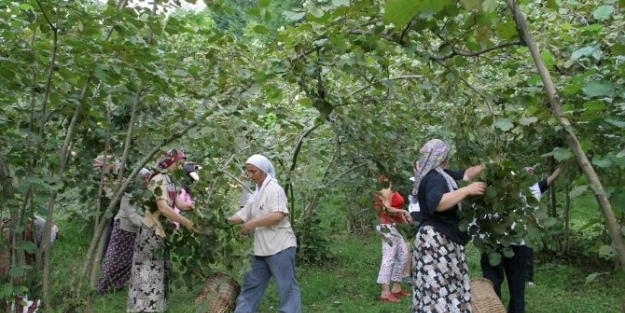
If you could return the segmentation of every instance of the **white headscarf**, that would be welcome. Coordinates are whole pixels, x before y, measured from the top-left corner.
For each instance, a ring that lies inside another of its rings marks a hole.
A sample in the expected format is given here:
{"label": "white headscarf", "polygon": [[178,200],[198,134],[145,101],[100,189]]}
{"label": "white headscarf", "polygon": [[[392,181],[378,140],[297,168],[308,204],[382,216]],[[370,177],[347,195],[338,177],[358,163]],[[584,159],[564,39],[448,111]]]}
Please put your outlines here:
{"label": "white headscarf", "polygon": [[249,164],[253,165],[265,173],[267,176],[264,182],[263,181],[263,186],[259,186],[257,183],[254,193],[250,196],[248,201],[256,198],[260,191],[262,187],[272,180],[276,180],[275,170],[271,162],[264,156],[259,154],[255,154],[248,158],[245,164]]}

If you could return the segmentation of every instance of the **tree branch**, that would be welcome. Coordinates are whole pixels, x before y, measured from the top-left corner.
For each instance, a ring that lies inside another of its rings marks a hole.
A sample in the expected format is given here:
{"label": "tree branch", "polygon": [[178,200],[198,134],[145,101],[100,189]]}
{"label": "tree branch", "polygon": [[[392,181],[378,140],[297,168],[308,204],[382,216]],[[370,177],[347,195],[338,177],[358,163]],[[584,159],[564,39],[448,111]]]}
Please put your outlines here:
{"label": "tree branch", "polygon": [[421,75],[400,75],[402,76],[393,77],[369,84],[358,89],[350,93],[350,96],[354,96],[354,95],[363,91],[375,85],[398,80],[405,80],[422,79],[425,77]]}

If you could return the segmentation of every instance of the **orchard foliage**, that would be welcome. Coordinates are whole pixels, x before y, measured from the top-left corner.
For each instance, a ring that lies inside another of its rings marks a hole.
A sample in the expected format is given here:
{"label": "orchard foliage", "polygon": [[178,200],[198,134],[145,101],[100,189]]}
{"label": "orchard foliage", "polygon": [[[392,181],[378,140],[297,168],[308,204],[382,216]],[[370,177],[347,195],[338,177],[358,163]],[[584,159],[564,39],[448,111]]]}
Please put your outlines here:
{"label": "orchard foliage", "polygon": [[[141,6],[130,1],[29,1],[0,3],[0,100],[2,104],[0,166],[2,213],[21,225],[33,214],[85,221],[85,230],[95,236],[84,263],[71,280],[70,292],[78,298],[90,291],[86,283],[104,224],[116,211],[118,199],[141,167],[152,164],[165,148],[180,147],[201,166],[201,181],[192,186],[197,208],[189,216],[206,234],[175,233],[171,238],[178,281],[193,285],[217,268],[225,268],[237,276],[244,269],[250,242],[221,221],[235,209],[239,193],[228,184],[236,184],[244,160],[253,153],[263,153],[272,160],[290,201],[291,220],[298,235],[302,259],[317,262],[332,256],[327,249],[332,242],[323,235],[342,226],[324,223],[322,215],[345,215],[351,232],[370,226],[374,218],[372,207],[376,173],[388,173],[397,186],[407,183],[419,146],[435,136],[446,140],[453,145],[452,165],[458,169],[479,163],[489,163],[487,195],[464,220],[496,211],[504,222],[478,221],[493,234],[486,243],[500,241],[506,245],[521,238],[534,245],[545,239],[550,247],[565,227],[557,214],[523,208],[520,197],[534,181],[519,170],[535,164],[540,174],[546,177],[555,164],[574,158],[562,135],[563,129],[548,104],[543,85],[510,11],[503,1],[489,0],[386,0],[266,1],[209,1],[204,11],[184,11],[169,1]],[[625,163],[623,70],[625,66],[622,3],[611,1],[519,1],[556,85],[565,113],[597,171],[623,226],[625,190],[621,181]],[[572,197],[596,191],[574,166],[568,166]],[[102,155],[122,162],[118,177],[92,168],[92,159]],[[594,247],[604,257],[616,256],[611,242],[598,242]],[[34,275],[18,256],[13,276]],[[43,287],[44,301],[50,306],[50,286],[27,285],[32,291]],[[511,223],[527,225],[527,231],[504,234]],[[1,293],[7,295],[22,287],[18,279]]]}

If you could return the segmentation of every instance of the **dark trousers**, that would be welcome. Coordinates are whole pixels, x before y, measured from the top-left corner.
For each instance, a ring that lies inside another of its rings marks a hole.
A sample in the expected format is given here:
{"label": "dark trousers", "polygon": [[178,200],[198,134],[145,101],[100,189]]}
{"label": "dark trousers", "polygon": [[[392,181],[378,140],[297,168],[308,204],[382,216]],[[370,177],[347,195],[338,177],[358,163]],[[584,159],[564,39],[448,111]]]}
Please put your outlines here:
{"label": "dark trousers", "polygon": [[527,268],[526,281],[529,282],[534,282],[534,252],[532,248],[527,248]]}
{"label": "dark trousers", "polygon": [[505,257],[501,251],[501,262],[495,266],[490,265],[487,254],[482,254],[481,259],[481,268],[484,277],[492,281],[496,293],[501,299],[501,286],[505,277],[508,283],[508,287],[510,294],[510,299],[508,307],[508,313],[525,313],[525,281],[527,265],[527,251],[530,249],[525,246],[514,246],[510,246],[514,252],[514,256],[509,258]]}

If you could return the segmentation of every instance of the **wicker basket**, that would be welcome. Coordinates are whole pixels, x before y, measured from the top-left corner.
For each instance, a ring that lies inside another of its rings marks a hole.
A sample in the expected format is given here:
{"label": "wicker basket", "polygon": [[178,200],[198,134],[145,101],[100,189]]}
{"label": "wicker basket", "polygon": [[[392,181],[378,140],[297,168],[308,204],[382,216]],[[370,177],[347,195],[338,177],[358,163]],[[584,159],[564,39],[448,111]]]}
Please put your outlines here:
{"label": "wicker basket", "polygon": [[241,288],[238,282],[228,275],[222,272],[216,272],[209,276],[205,285],[196,298],[196,305],[199,307],[206,307],[206,313],[225,313],[230,312],[234,309],[238,295],[239,295]]}
{"label": "wicker basket", "polygon": [[506,313],[505,308],[501,301],[494,291],[492,282],[485,278],[477,278],[471,280],[471,295],[472,311],[475,313]]}

